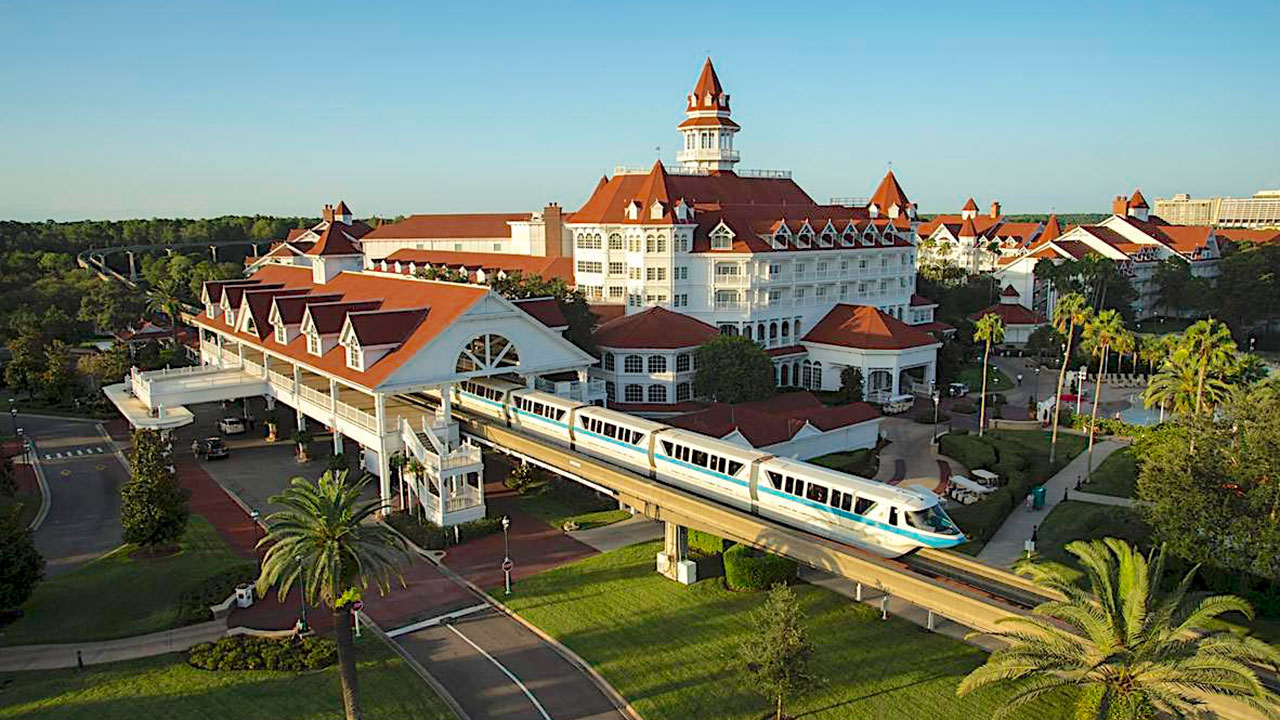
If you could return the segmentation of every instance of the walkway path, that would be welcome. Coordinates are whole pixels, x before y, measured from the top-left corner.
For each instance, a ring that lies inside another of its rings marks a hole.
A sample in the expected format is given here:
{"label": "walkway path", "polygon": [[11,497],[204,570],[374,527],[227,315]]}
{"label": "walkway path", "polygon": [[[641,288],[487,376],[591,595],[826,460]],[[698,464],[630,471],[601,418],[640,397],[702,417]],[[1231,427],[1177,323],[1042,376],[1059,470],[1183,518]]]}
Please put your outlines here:
{"label": "walkway path", "polygon": [[61,644],[14,646],[0,649],[0,672],[10,672],[75,667],[79,659],[86,665],[121,661],[181,651],[200,643],[214,640],[225,635],[227,628],[226,620],[215,620],[207,622],[150,634],[105,641]]}
{"label": "walkway path", "polygon": [[964,468],[953,460],[938,455],[930,441],[934,426],[899,417],[883,418],[881,425],[881,433],[890,443],[881,450],[879,457],[879,468],[875,479],[881,482],[907,487],[920,485],[932,491],[941,485],[939,462],[948,462],[953,472],[963,472]]}
{"label": "walkway path", "polygon": [[1102,505],[1107,505],[1132,508],[1137,506],[1137,501],[1135,499],[1102,494],[1085,492],[1073,490],[1068,490],[1068,500],[1078,501]]}
{"label": "walkway path", "polygon": [[[1046,492],[1046,502],[1043,510],[1029,512],[1023,507],[1016,507],[978,556],[979,561],[998,567],[1010,567],[1023,555],[1025,542],[1031,538],[1033,531],[1063,499],[1065,492],[1074,488],[1077,482],[1087,473],[1088,453],[1082,452],[1044,484]],[[1094,468],[1098,466],[1113,452],[1126,446],[1118,442],[1105,440],[1096,442],[1093,455]]]}
{"label": "walkway path", "polygon": [[620,522],[604,526],[570,533],[572,538],[593,548],[597,551],[603,553],[638,543],[662,539],[664,535],[664,527],[662,523],[649,520],[642,515],[638,514]]}

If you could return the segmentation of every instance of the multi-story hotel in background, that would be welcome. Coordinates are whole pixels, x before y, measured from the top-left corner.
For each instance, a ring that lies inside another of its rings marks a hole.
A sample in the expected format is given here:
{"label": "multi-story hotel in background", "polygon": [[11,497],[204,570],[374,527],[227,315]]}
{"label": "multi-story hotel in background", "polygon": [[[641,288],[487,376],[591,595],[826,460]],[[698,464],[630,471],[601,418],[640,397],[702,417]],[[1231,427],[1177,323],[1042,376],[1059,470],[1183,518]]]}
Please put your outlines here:
{"label": "multi-story hotel in background", "polygon": [[1247,198],[1218,197],[1202,198],[1192,198],[1186,193],[1175,194],[1172,198],[1156,198],[1154,213],[1169,223],[1180,225],[1205,225],[1224,228],[1280,228],[1280,190],[1262,190]]}

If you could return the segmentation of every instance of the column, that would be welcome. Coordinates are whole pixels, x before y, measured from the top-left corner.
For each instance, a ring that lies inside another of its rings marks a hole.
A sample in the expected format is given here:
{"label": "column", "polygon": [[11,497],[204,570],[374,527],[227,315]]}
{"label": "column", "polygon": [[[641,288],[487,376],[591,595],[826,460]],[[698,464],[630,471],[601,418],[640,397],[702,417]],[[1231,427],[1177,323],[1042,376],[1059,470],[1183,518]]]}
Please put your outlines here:
{"label": "column", "polygon": [[127,258],[128,262],[129,276],[128,275],[130,281],[136,281],[137,277],[136,271],[135,256],[133,251],[126,251]]}
{"label": "column", "polygon": [[901,394],[900,385],[900,377],[901,369],[897,358],[896,357],[892,369],[891,394],[895,396]]}
{"label": "column", "polygon": [[664,525],[664,549],[657,554],[657,570],[662,574],[683,584],[691,584],[696,581],[696,564],[688,558],[688,549],[687,528],[668,521]]}
{"label": "column", "polygon": [[333,429],[333,450],[334,454],[338,454],[342,452],[342,435],[337,414],[337,406],[339,394],[338,382],[331,378],[329,382],[330,392],[330,424]]}
{"label": "column", "polygon": [[[382,504],[382,515],[387,515],[392,510],[390,477],[391,471],[389,463],[390,450],[387,438],[382,436],[379,443],[378,452],[378,477],[380,496]],[[383,404],[379,402],[379,417],[384,413]],[[380,419],[379,425],[383,424]]]}
{"label": "column", "polygon": [[218,262],[217,253],[217,245],[210,245],[211,254],[212,258],[212,262],[216,264]]}

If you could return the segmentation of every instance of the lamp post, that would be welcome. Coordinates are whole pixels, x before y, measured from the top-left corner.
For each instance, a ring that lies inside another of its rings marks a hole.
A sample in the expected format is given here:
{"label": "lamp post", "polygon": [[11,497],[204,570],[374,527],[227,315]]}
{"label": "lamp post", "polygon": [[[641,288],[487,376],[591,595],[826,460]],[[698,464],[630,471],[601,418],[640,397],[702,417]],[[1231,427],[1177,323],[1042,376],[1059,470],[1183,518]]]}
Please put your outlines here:
{"label": "lamp post", "polygon": [[27,440],[24,433],[24,429],[20,427],[15,429],[15,434],[17,435],[22,455],[23,462],[27,462]]}
{"label": "lamp post", "polygon": [[[309,629],[306,617],[305,588],[305,582],[299,583],[300,608],[299,634],[306,633]],[[300,573],[304,570],[302,563],[302,555],[295,555],[295,558],[299,565]]]}
{"label": "lamp post", "polygon": [[931,444],[936,444],[938,441],[938,422],[940,399],[940,392],[935,388],[931,395],[934,408],[933,431],[931,442]]}
{"label": "lamp post", "polygon": [[501,522],[502,526],[504,542],[504,559],[502,563],[502,569],[504,573],[505,592],[506,596],[511,594],[511,571],[513,567],[513,563],[509,556],[509,550],[508,531],[510,523],[509,517],[504,515]]}
{"label": "lamp post", "polygon": [[9,397],[9,411],[10,413],[15,435],[17,434],[17,419],[18,411],[15,404],[15,398]]}
{"label": "lamp post", "polygon": [[258,551],[258,544],[260,541],[260,533],[261,527],[259,523],[260,513],[258,510],[254,509],[250,511],[250,516],[254,526],[255,552],[255,556],[261,561],[260,555]]}
{"label": "lamp post", "polygon": [[1035,372],[1036,382],[1034,397],[1035,401],[1038,402],[1039,388],[1041,370],[1041,366],[1037,365],[1034,371]]}

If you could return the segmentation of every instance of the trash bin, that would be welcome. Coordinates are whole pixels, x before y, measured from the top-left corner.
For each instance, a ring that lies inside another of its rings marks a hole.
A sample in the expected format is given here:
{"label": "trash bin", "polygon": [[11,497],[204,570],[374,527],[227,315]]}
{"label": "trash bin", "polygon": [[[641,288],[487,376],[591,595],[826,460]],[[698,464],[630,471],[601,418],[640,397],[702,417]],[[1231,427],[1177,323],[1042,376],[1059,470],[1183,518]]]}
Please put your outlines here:
{"label": "trash bin", "polygon": [[1032,489],[1032,510],[1040,510],[1045,507],[1046,491],[1044,485],[1040,486],[1037,486]]}
{"label": "trash bin", "polygon": [[237,608],[247,608],[253,605],[254,599],[254,592],[252,584],[238,584],[235,591]]}

